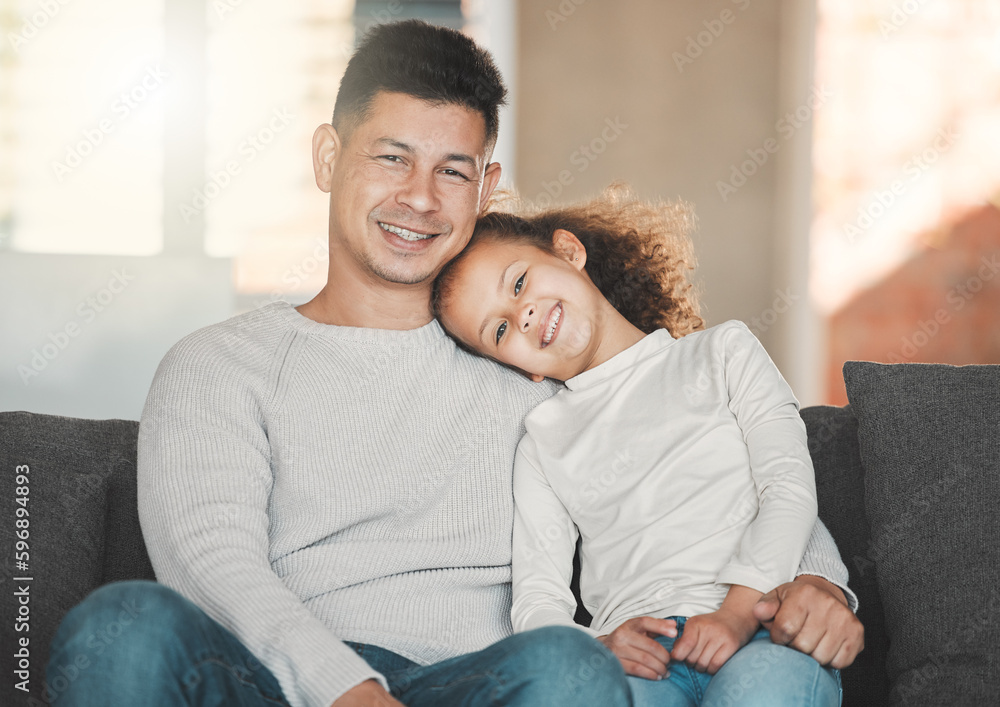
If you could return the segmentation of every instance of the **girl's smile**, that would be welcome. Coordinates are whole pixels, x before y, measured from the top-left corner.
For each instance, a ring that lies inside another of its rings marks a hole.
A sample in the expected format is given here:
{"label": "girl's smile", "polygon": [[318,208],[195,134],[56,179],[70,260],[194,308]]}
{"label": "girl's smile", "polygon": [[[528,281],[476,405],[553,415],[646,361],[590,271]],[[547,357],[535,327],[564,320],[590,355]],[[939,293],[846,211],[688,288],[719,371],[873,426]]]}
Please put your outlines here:
{"label": "girl's smile", "polygon": [[555,305],[550,312],[548,317],[544,321],[541,330],[542,336],[541,347],[544,348],[550,344],[555,338],[557,334],[563,308],[561,302]]}

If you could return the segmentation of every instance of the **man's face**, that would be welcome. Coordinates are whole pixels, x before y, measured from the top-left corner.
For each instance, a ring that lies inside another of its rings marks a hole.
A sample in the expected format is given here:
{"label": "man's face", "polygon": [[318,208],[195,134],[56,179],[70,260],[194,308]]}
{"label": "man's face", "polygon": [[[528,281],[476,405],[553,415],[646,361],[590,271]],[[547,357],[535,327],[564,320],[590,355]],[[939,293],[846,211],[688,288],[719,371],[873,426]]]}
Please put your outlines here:
{"label": "man's face", "polygon": [[[482,114],[454,104],[434,105],[405,94],[382,92],[375,96],[368,119],[352,130],[346,141],[329,126],[321,126],[314,141],[314,159],[319,187],[331,193],[330,221],[331,257],[347,258],[341,264],[363,276],[390,283],[407,284],[430,283],[441,268],[467,244],[480,211],[499,179],[499,164],[487,165],[485,123]],[[329,142],[324,149],[324,130]]]}

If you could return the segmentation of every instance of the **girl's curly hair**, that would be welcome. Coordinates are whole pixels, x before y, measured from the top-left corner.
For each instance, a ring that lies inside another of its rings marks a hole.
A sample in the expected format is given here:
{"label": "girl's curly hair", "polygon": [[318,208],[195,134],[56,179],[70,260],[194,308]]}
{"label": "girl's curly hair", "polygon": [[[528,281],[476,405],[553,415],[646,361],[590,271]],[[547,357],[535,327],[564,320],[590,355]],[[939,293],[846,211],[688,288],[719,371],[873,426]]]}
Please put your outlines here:
{"label": "girl's curly hair", "polygon": [[[607,300],[630,322],[645,333],[665,327],[675,339],[704,327],[695,293],[687,277],[695,263],[690,235],[695,219],[692,208],[684,202],[648,202],[638,199],[626,185],[613,184],[597,197],[583,202],[545,211],[535,208],[521,209],[521,215],[504,211],[491,211],[479,219],[467,249],[444,267],[435,281],[432,303],[436,314],[453,286],[457,267],[465,255],[479,240],[521,241],[554,254],[552,238],[558,228],[574,233],[587,250],[585,271]],[[498,200],[504,209],[514,198]]]}

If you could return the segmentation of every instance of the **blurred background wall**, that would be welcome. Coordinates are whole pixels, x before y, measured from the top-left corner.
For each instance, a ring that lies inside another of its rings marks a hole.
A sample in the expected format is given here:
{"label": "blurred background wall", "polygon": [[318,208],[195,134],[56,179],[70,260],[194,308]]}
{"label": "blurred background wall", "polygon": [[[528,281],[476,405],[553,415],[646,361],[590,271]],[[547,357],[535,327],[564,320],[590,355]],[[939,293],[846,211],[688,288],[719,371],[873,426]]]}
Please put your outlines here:
{"label": "blurred background wall", "polygon": [[[811,102],[816,101],[813,61],[815,18],[813,2],[770,0],[703,2],[663,2],[642,0],[624,3],[522,3],[520,18],[518,182],[523,193],[536,200],[584,198],[615,180],[628,181],[643,198],[683,198],[693,204],[701,225],[695,237],[703,315],[710,326],[731,319],[743,319],[764,343],[801,398],[816,401],[819,397],[816,361],[820,333],[807,297],[807,241],[810,213]],[[782,121],[782,116],[804,105],[809,114],[804,120]]]}
{"label": "blurred background wall", "polygon": [[92,417],[137,418],[156,365],[171,344],[190,331],[277,298],[304,303],[324,284],[327,198],[312,183],[309,142],[316,125],[329,120],[338,82],[357,36],[373,23],[418,16],[465,30],[492,49],[513,91],[496,150],[508,184],[543,205],[588,197],[613,181],[627,180],[644,197],[688,200],[699,215],[697,280],[708,324],[741,318],[757,333],[803,403],[845,402],[838,370],[846,358],[894,361],[1000,362],[998,313],[1000,221],[994,202],[1000,187],[1000,8],[985,0],[719,0],[691,2],[584,0],[405,0],[251,3],[240,0],[105,0],[97,6],[66,1],[0,0],[0,275],[0,408]]}

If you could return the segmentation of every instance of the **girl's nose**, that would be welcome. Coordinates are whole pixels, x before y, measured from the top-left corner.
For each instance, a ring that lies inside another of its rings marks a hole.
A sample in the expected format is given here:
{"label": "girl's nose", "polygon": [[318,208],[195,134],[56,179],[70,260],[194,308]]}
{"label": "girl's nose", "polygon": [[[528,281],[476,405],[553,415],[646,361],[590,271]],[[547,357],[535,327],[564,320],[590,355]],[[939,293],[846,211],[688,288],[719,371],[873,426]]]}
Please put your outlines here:
{"label": "girl's nose", "polygon": [[530,326],[530,324],[536,313],[536,307],[532,304],[527,304],[522,308],[520,318],[519,327],[522,332],[527,332]]}

